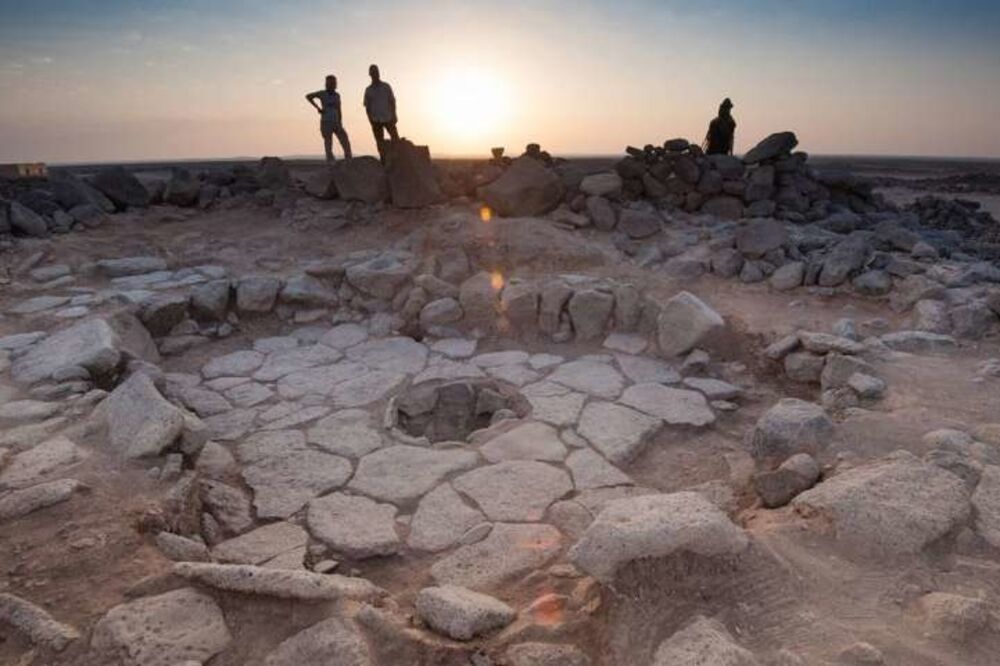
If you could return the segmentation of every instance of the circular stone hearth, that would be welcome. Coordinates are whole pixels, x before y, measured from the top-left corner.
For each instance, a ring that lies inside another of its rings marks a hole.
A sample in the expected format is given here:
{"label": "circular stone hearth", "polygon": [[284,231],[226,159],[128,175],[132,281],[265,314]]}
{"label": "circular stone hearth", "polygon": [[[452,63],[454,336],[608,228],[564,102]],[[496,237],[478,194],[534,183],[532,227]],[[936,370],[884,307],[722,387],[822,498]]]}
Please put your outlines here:
{"label": "circular stone hearth", "polygon": [[523,418],[531,412],[530,404],[514,387],[494,380],[483,379],[454,381],[436,384],[422,384],[412,387],[398,396],[395,402],[395,424],[400,430],[414,437],[426,437],[430,442],[466,441],[472,432],[486,427],[503,418]]}

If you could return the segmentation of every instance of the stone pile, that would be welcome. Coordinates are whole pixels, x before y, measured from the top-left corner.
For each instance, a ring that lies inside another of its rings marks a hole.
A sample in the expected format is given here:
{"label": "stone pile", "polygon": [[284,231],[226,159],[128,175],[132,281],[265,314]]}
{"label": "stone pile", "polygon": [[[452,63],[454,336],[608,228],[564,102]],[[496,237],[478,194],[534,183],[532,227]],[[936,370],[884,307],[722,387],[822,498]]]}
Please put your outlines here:
{"label": "stone pile", "polygon": [[929,195],[920,197],[912,204],[906,207],[907,211],[911,212],[919,218],[920,225],[926,229],[940,231],[942,240],[967,253],[1000,262],[1000,223],[987,211],[983,210],[979,202],[959,198],[947,199],[937,196]]}

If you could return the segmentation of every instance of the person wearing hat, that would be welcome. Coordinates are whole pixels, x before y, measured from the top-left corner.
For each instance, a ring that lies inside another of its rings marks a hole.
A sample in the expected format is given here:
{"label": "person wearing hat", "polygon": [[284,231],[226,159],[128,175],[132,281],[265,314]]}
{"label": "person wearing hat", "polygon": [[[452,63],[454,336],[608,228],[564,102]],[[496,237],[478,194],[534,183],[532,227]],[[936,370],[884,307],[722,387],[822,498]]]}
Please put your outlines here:
{"label": "person wearing hat", "polygon": [[729,155],[733,153],[734,138],[736,123],[731,113],[734,104],[727,97],[720,105],[717,117],[712,120],[709,126],[706,138],[706,147],[705,152],[710,155],[714,154]]}

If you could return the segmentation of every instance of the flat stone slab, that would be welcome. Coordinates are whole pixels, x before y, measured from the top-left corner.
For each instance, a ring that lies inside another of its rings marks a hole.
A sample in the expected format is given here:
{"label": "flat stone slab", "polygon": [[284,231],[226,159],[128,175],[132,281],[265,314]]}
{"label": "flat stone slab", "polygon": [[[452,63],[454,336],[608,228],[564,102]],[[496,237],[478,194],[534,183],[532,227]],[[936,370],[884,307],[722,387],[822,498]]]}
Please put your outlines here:
{"label": "flat stone slab", "polygon": [[391,337],[362,343],[347,349],[347,356],[352,360],[359,361],[372,368],[393,373],[414,374],[420,372],[425,366],[429,352],[426,346],[406,337]]}
{"label": "flat stone slab", "polygon": [[454,338],[447,338],[436,342],[431,345],[432,351],[453,359],[465,359],[471,357],[475,352],[477,345],[476,339]]}
{"label": "flat stone slab", "polygon": [[522,351],[514,350],[512,351],[504,351],[484,353],[472,358],[472,363],[480,367],[487,368],[526,363],[529,359],[529,353]]}
{"label": "flat stone slab", "polygon": [[312,535],[346,557],[358,559],[389,555],[398,552],[402,544],[395,527],[396,507],[390,504],[378,503],[366,497],[336,493],[309,501],[307,512],[307,524]]}
{"label": "flat stone slab", "polygon": [[330,347],[320,344],[276,351],[269,354],[263,364],[253,373],[252,378],[257,381],[264,382],[270,382],[275,381],[293,372],[313,367],[335,363],[343,357],[343,353]]}
{"label": "flat stone slab", "polygon": [[347,408],[364,406],[384,399],[402,387],[406,380],[406,376],[393,371],[381,370],[375,370],[336,385],[328,394],[334,407]]}
{"label": "flat stone slab", "polygon": [[741,388],[730,383],[718,379],[697,377],[688,377],[683,380],[684,386],[702,393],[709,400],[731,400],[740,397],[744,391]]}
{"label": "flat stone slab", "polygon": [[281,521],[263,526],[218,544],[211,549],[212,558],[218,562],[244,564],[263,564],[272,559],[290,551],[305,547],[308,541],[308,533],[301,526],[285,521]]}
{"label": "flat stone slab", "polygon": [[572,391],[568,388],[551,382],[544,381],[527,386],[521,393],[528,401],[532,408],[531,416],[536,419],[557,426],[572,425],[576,423],[588,396],[582,393]]}
{"label": "flat stone slab", "polygon": [[247,464],[256,462],[269,457],[279,457],[291,451],[307,450],[305,434],[296,430],[278,430],[276,431],[263,431],[257,432],[247,437],[240,442],[236,450],[237,456],[242,463]]}
{"label": "flat stone slab", "polygon": [[471,529],[485,522],[486,518],[481,512],[467,504],[449,484],[443,483],[422,498],[410,523],[410,531],[407,543],[409,547],[418,550],[437,552],[453,546]]}
{"label": "flat stone slab", "polygon": [[610,463],[599,454],[589,449],[577,449],[568,456],[565,463],[571,472],[575,488],[579,490],[595,488],[628,485],[633,483],[629,476]]}
{"label": "flat stone slab", "polygon": [[621,464],[629,461],[634,458],[645,444],[662,426],[661,420],[615,403],[601,402],[592,402],[584,408],[576,431],[594,446],[611,462]]}
{"label": "flat stone slab", "polygon": [[558,462],[565,458],[567,451],[556,430],[546,423],[528,422],[492,439],[480,448],[480,452],[488,461],[493,463],[510,460],[534,460]]}
{"label": "flat stone slab", "polygon": [[228,412],[206,418],[204,422],[207,427],[209,436],[213,439],[225,441],[236,440],[244,436],[253,426],[258,412],[253,409],[234,409]]}
{"label": "flat stone slab", "polygon": [[552,526],[541,524],[520,524],[498,523],[483,541],[461,547],[433,564],[430,573],[437,584],[449,584],[462,586],[470,589],[489,592],[506,582],[543,567],[560,552],[562,535]]}
{"label": "flat stone slab", "polygon": [[244,377],[249,376],[263,364],[265,357],[262,353],[251,350],[242,350],[222,356],[213,359],[204,365],[201,372],[204,379],[212,379],[218,377]]}
{"label": "flat stone slab", "polygon": [[368,339],[368,331],[363,326],[353,323],[346,323],[334,327],[320,338],[319,342],[324,345],[335,349],[342,350],[354,346],[363,342]]}
{"label": "flat stone slab", "polygon": [[546,380],[561,384],[575,390],[594,396],[607,399],[616,399],[620,394],[625,384],[625,380],[620,373],[608,364],[590,361],[573,361],[560,365]]}
{"label": "flat stone slab", "polygon": [[456,490],[471,498],[490,519],[504,521],[537,521],[541,519],[549,505],[574,489],[568,474],[560,469],[541,462],[517,460],[504,462],[475,469],[454,479],[453,484]]}
{"label": "flat stone slab", "polygon": [[312,498],[341,487],[351,477],[351,463],[342,457],[311,450],[293,450],[279,456],[265,457],[244,468],[242,472],[243,480],[254,490],[254,504],[259,518],[287,518],[300,509]]}
{"label": "flat stone slab", "polygon": [[381,433],[369,425],[371,417],[367,412],[359,409],[346,409],[332,414],[320,420],[307,431],[307,441],[331,453],[351,458],[360,458],[382,447],[383,441]]}
{"label": "flat stone slab", "polygon": [[743,530],[732,523],[728,516],[701,495],[693,492],[680,492],[619,499],[609,502],[570,551],[570,559],[581,569],[606,584],[613,583],[619,568],[635,560],[667,557],[680,551],[708,557],[737,555],[747,548],[749,540]]}
{"label": "flat stone slab", "polygon": [[171,666],[193,660],[200,663],[209,660],[228,646],[232,639],[221,609],[211,597],[192,588],[183,588],[155,596],[138,599],[113,607],[94,627],[91,643],[92,649],[123,659],[122,663],[149,666]]}
{"label": "flat stone slab", "polygon": [[678,425],[704,426],[714,423],[715,416],[703,395],[695,391],[673,388],[654,383],[645,383],[629,387],[622,396],[621,402],[638,410],[661,419],[669,425]]}
{"label": "flat stone slab", "polygon": [[187,387],[177,391],[176,396],[186,407],[201,417],[210,416],[232,410],[232,405],[225,398],[214,391],[205,388],[195,387]]}
{"label": "flat stone slab", "polygon": [[432,449],[403,445],[398,445],[375,451],[362,458],[349,488],[377,499],[397,504],[414,501],[442,482],[447,475],[476,466],[480,460],[479,456],[475,453],[458,449]]}
{"label": "flat stone slab", "polygon": [[301,408],[281,418],[274,420],[263,427],[264,430],[277,430],[293,428],[310,422],[327,415],[330,411],[330,407],[322,405],[316,405]]}
{"label": "flat stone slab", "polygon": [[353,378],[358,378],[370,372],[366,366],[361,363],[352,361],[343,361],[333,365],[316,367],[290,373],[281,378],[277,385],[277,391],[285,399],[296,399],[308,394],[329,395],[337,385]]}
{"label": "flat stone slab", "polygon": [[541,377],[540,373],[522,364],[515,364],[513,365],[504,365],[487,368],[488,374],[492,377],[519,387],[529,383],[537,381]]}
{"label": "flat stone slab", "polygon": [[239,407],[251,407],[257,405],[270,399],[274,396],[274,391],[259,383],[250,381],[231,387],[224,391],[225,397],[233,404]]}

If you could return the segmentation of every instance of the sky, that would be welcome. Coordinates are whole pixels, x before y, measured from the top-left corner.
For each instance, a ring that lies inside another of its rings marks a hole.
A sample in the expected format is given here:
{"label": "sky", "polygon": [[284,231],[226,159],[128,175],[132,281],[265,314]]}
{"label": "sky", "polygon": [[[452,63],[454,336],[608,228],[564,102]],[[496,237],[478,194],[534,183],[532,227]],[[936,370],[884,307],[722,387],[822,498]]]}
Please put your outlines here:
{"label": "sky", "polygon": [[1000,3],[996,0],[449,0],[211,0],[0,0],[0,161],[81,162],[322,154],[318,115],[304,101],[305,93],[322,88],[325,74],[338,75],[346,129],[358,154],[373,153],[374,144],[362,105],[368,65],[377,62],[398,99],[400,133],[438,155],[487,156],[491,147],[504,146],[513,155],[531,141],[557,155],[605,155],[679,136],[700,142],[723,97],[732,97],[737,124],[736,152],[745,151],[772,131],[794,130],[803,150],[817,154],[1000,157]]}

